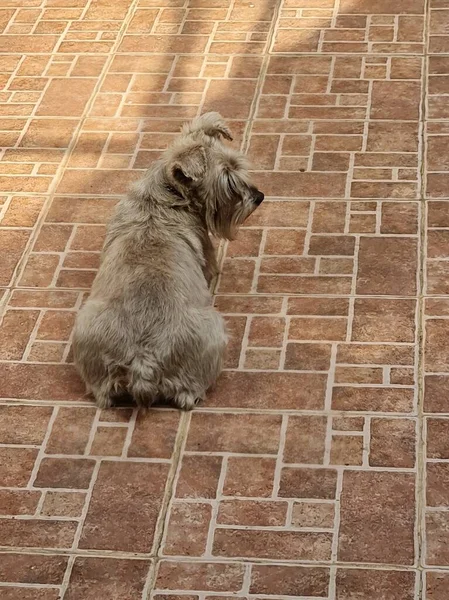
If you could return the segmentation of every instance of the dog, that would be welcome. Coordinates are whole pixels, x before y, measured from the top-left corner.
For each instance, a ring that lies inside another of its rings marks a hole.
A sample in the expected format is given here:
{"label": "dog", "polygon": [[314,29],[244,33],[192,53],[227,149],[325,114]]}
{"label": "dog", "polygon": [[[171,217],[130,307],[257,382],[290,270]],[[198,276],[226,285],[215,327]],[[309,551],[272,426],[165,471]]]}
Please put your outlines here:
{"label": "dog", "polygon": [[202,400],[221,372],[227,338],[223,319],[213,307],[209,285],[219,272],[211,237],[232,241],[239,227],[264,199],[264,194],[251,183],[246,157],[222,142],[233,138],[220,114],[211,112],[205,114],[182,127],[180,136],[149,169],[143,177],[118,204],[108,227],[99,268],[89,297],[76,318],[73,342],[75,365],[99,407],[106,408],[120,404],[124,397],[146,408],[156,402],[171,402],[177,407],[189,410]]}

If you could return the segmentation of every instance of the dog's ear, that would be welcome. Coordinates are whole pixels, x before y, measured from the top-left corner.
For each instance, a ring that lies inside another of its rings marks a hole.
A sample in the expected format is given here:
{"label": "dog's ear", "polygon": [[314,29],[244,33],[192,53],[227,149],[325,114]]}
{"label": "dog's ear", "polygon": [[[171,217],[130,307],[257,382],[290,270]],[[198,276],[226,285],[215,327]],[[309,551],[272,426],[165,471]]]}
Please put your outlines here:
{"label": "dog's ear", "polygon": [[215,138],[222,137],[230,141],[233,139],[230,131],[224,120],[218,112],[208,112],[195,119],[189,124],[184,125],[182,131],[185,134],[191,134],[200,131],[209,136]]}
{"label": "dog's ear", "polygon": [[186,148],[185,146],[174,158],[172,168],[173,177],[181,184],[188,185],[194,182],[198,182],[205,175],[207,163],[206,153],[204,147],[199,144],[195,144]]}

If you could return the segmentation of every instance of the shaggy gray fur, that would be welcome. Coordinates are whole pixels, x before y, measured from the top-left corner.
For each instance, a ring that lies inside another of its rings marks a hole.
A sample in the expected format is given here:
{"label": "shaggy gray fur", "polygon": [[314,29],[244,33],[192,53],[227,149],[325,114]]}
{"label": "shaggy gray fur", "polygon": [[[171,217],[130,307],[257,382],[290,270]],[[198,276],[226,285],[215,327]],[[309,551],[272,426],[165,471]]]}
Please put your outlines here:
{"label": "shaggy gray fur", "polygon": [[250,182],[245,157],[221,143],[221,138],[232,139],[226,125],[218,113],[207,113],[182,128],[182,134],[145,175],[119,203],[108,228],[100,267],[89,298],[77,317],[73,344],[76,366],[100,408],[110,407],[125,396],[132,397],[138,405],[148,406],[158,400],[171,401],[180,408],[190,409],[200,400],[219,375],[227,339],[223,320],[212,306],[209,284],[218,271],[214,250],[209,235],[231,240],[239,227],[263,199],[263,195]]}

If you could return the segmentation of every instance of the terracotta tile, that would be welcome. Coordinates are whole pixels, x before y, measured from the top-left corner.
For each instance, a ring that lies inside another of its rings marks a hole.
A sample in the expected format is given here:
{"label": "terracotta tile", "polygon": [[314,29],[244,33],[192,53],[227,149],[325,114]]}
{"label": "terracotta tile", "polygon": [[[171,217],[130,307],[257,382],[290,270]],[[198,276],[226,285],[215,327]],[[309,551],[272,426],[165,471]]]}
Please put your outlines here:
{"label": "terracotta tile", "polygon": [[281,418],[274,415],[263,415],[249,414],[241,415],[196,412],[192,416],[186,447],[187,451],[217,452],[221,451],[262,454],[269,453],[274,454],[278,451]]}
{"label": "terracotta tile", "polygon": [[[344,561],[360,561],[378,563],[391,562],[389,563],[409,565],[414,562],[414,546],[415,490],[415,479],[413,474],[384,472],[353,471],[344,473],[341,503],[341,514],[338,559]],[[360,532],[358,536],[352,535],[355,530]]]}
{"label": "terracotta tile", "polygon": [[333,435],[331,448],[330,463],[334,465],[362,465],[363,459],[363,439],[361,436]]}
{"label": "terracotta tile", "polygon": [[[126,463],[102,461],[80,540],[80,547],[85,548],[143,552],[150,552],[152,545],[154,532],[168,472],[168,466],[160,463]],[[122,511],[125,501],[127,508],[126,513]],[[134,527],[137,520],[140,524],[139,528]]]}
{"label": "terracotta tile", "polygon": [[417,247],[415,239],[385,237],[375,238],[363,237],[360,241],[360,247],[357,280],[357,293],[365,295],[374,294],[411,296],[416,293]]}
{"label": "terracotta tile", "polygon": [[269,317],[253,317],[250,325],[248,343],[251,346],[278,347],[282,346],[284,335],[285,322],[283,318]]}
{"label": "terracotta tile", "polygon": [[30,479],[37,455],[38,451],[36,449],[12,447],[0,447],[0,486],[5,487],[25,487]]}
{"label": "terracotta tile", "polygon": [[70,117],[81,116],[93,90],[95,83],[92,79],[58,79],[54,78],[49,84],[39,106],[36,114],[40,116],[65,116]]}
{"label": "terracotta tile", "polygon": [[36,491],[20,490],[0,490],[0,515],[6,515],[10,516],[21,515],[33,515],[37,509],[38,503],[40,499],[40,493]]}
{"label": "terracotta tile", "polygon": [[197,562],[169,561],[161,561],[158,571],[156,582],[158,589],[163,590],[196,590],[231,593],[240,591],[243,583],[245,568],[242,563]]}
{"label": "terracotta tile", "polygon": [[46,433],[48,424],[53,411],[52,407],[26,406],[0,405],[0,442],[3,444],[41,444]]}
{"label": "terracotta tile", "polygon": [[83,509],[86,497],[84,493],[78,492],[68,492],[46,491],[45,498],[42,508],[42,514],[47,516],[68,517],[80,517]]}
{"label": "terracotta tile", "polygon": [[65,594],[67,600],[92,600],[100,594],[105,594],[118,600],[125,600],[131,597],[136,597],[142,594],[150,565],[149,561],[141,560],[107,558],[87,557],[77,557],[74,563],[67,590]]}
{"label": "terracotta tile", "polygon": [[330,341],[341,341],[346,339],[346,333],[347,323],[346,319],[341,318],[299,317],[292,317],[290,322],[289,333],[288,332],[289,339],[303,340],[314,340],[319,341],[323,340]]}
{"label": "terracotta tile", "polygon": [[285,362],[285,369],[302,370],[328,370],[330,365],[331,348],[331,344],[315,343],[287,343]]}
{"label": "terracotta tile", "polygon": [[431,319],[426,322],[425,358],[425,367],[428,372],[448,371],[449,367],[449,347],[447,344],[447,340],[446,331],[448,326],[446,320],[442,319]]}
{"label": "terracotta tile", "polygon": [[290,416],[288,422],[284,452],[284,463],[301,463],[322,464],[324,456],[327,418],[318,416]]}
{"label": "terracotta tile", "polygon": [[128,452],[128,457],[161,458],[170,458],[173,451],[177,434],[180,416],[178,411],[151,411],[146,415],[142,415],[138,414],[135,425]]}
{"label": "terracotta tile", "polygon": [[443,600],[446,593],[447,587],[449,583],[449,574],[444,572],[438,572],[426,571],[426,600]]}
{"label": "terracotta tile", "polygon": [[3,227],[33,227],[35,224],[38,218],[44,203],[44,199],[40,198],[26,197],[14,197],[11,201],[3,217],[0,222]]}
{"label": "terracotta tile", "polygon": [[221,457],[204,455],[185,455],[182,459],[181,467],[176,487],[176,497],[181,498],[215,498],[222,465],[222,461]]}
{"label": "terracotta tile", "polygon": [[383,412],[411,412],[413,409],[413,390],[397,388],[369,387],[341,387],[335,386],[333,390],[332,401],[332,407],[336,410],[376,411]]}
{"label": "terracotta tile", "polygon": [[244,335],[247,321],[246,317],[234,316],[225,316],[225,321],[228,338],[228,343],[226,349],[225,363],[224,364],[225,368],[237,368],[239,364],[242,345]]}
{"label": "terracotta tile", "polygon": [[267,497],[271,496],[273,485],[274,473],[276,461],[274,459],[264,458],[231,457],[228,462],[228,466],[223,489],[224,495],[234,496]]}
{"label": "terracotta tile", "polygon": [[248,369],[273,370],[277,370],[279,368],[280,358],[280,350],[268,349],[261,348],[259,349],[247,349],[245,356],[245,360],[244,367]]}
{"label": "terracotta tile", "polygon": [[283,231],[275,229],[268,229],[264,250],[264,254],[298,255],[303,253],[305,235],[305,231],[297,230],[285,230]]}
{"label": "terracotta tile", "polygon": [[335,383],[352,383],[383,384],[383,371],[381,368],[361,367],[336,367],[334,379]]}
{"label": "terracotta tile", "polygon": [[425,377],[424,386],[424,411],[432,413],[445,413],[449,412],[449,401],[447,400],[449,391],[449,377],[445,375],[429,375]]}
{"label": "terracotta tile", "polygon": [[86,448],[95,414],[95,408],[60,407],[53,425],[51,433],[46,446],[46,452],[53,454],[77,454],[82,455]]}
{"label": "terracotta tile", "polygon": [[67,565],[68,559],[66,556],[35,554],[11,553],[2,553],[2,563],[0,567],[0,580],[15,583],[49,585],[61,585]]}
{"label": "terracotta tile", "polygon": [[67,521],[31,520],[2,520],[0,522],[0,534],[4,545],[10,547],[15,547],[20,546],[28,548],[71,548],[76,530],[77,522]]}
{"label": "terracotta tile", "polygon": [[220,502],[217,518],[217,524],[252,526],[281,526],[285,525],[287,513],[287,503],[283,502],[273,502],[242,500],[225,500]]}
{"label": "terracotta tile", "polygon": [[15,269],[24,251],[29,238],[30,232],[25,230],[8,230],[0,230],[0,252],[2,255],[2,259],[0,269],[0,285],[6,286],[9,285]]}
{"label": "terracotta tile", "polygon": [[449,467],[447,463],[441,462],[437,462],[433,463],[428,463],[426,469],[426,493],[427,505],[433,507],[445,507],[449,506],[449,496],[448,492],[449,476]]}
{"label": "terracotta tile", "polygon": [[215,391],[209,396],[207,403],[209,407],[235,407],[252,409],[263,408],[268,408],[300,410],[304,409],[315,410],[323,408],[326,382],[326,375],[311,373],[298,373],[224,372],[217,383]]}
{"label": "terracotta tile", "polygon": [[331,552],[331,534],[325,533],[286,531],[274,531],[231,529],[217,529],[215,533],[213,551],[215,556],[268,558],[278,560],[289,559],[293,553],[298,560],[311,560],[318,561],[329,560]]}
{"label": "terracotta tile", "polygon": [[293,505],[292,516],[292,524],[296,527],[330,528],[332,528],[334,523],[334,505],[331,503],[309,502],[298,502]]}
{"label": "terracotta tile", "polygon": [[392,364],[401,365],[414,365],[414,348],[410,346],[389,345],[377,344],[368,345],[351,343],[353,344],[339,344],[337,350],[337,363],[362,364],[369,364],[388,365]]}
{"label": "terracotta tile", "polygon": [[329,579],[329,570],[325,568],[321,567],[281,566],[275,565],[254,565],[252,569],[250,588],[250,593],[267,595],[276,594],[280,594],[290,596],[297,596],[326,597],[328,593]]}
{"label": "terracotta tile", "polygon": [[427,550],[426,557],[426,563],[429,565],[447,565],[449,560],[448,545],[449,533],[449,513],[446,511],[429,512],[426,516],[426,546]]}
{"label": "terracotta tile", "polygon": [[92,445],[90,455],[109,456],[121,456],[127,433],[127,429],[120,427],[104,427],[98,426]]}
{"label": "terracotta tile", "polygon": [[352,596],[362,600],[370,600],[374,588],[379,598],[388,598],[392,600],[413,600],[415,596],[415,573],[411,571],[389,570],[359,569],[350,569],[340,568],[337,571],[336,584],[336,600],[345,600]]}
{"label": "terracotta tile", "polygon": [[399,300],[377,299],[355,299],[354,314],[352,329],[352,340],[359,342],[369,342],[373,341],[382,342],[414,342],[415,316],[416,305],[414,300]]}
{"label": "terracotta tile", "polygon": [[371,433],[369,462],[370,466],[376,466],[404,468],[413,468],[415,464],[416,424],[413,420],[407,419],[381,419],[373,418],[371,421]]}
{"label": "terracotta tile", "polygon": [[176,502],[172,505],[168,524],[166,537],[162,552],[166,555],[201,556],[205,553],[212,508],[210,504]]}
{"label": "terracotta tile", "polygon": [[42,459],[34,486],[39,487],[88,489],[95,465],[95,461],[86,459],[56,458],[47,458]]}
{"label": "terracotta tile", "polygon": [[334,499],[336,490],[336,480],[337,474],[334,469],[295,468],[291,467],[282,469],[279,492],[279,497],[287,497],[313,499]]}

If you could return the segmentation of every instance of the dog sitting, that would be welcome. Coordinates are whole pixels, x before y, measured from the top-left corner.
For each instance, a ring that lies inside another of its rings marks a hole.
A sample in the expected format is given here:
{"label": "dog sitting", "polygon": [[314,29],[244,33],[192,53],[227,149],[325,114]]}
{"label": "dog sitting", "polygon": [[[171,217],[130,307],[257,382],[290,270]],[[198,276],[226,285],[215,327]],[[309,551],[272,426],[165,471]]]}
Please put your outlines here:
{"label": "dog sitting", "polygon": [[123,397],[132,398],[138,405],[148,406],[157,401],[170,401],[180,408],[190,409],[201,400],[220,374],[227,339],[223,319],[213,308],[209,284],[218,271],[214,248],[209,235],[231,241],[239,227],[265,197],[251,182],[245,157],[222,143],[222,138],[232,140],[229,130],[218,113],[207,113],[182,128],[181,135],[120,202],[108,227],[100,267],[89,298],[77,317],[73,343],[75,362],[81,375],[100,408],[107,408],[119,403]]}

